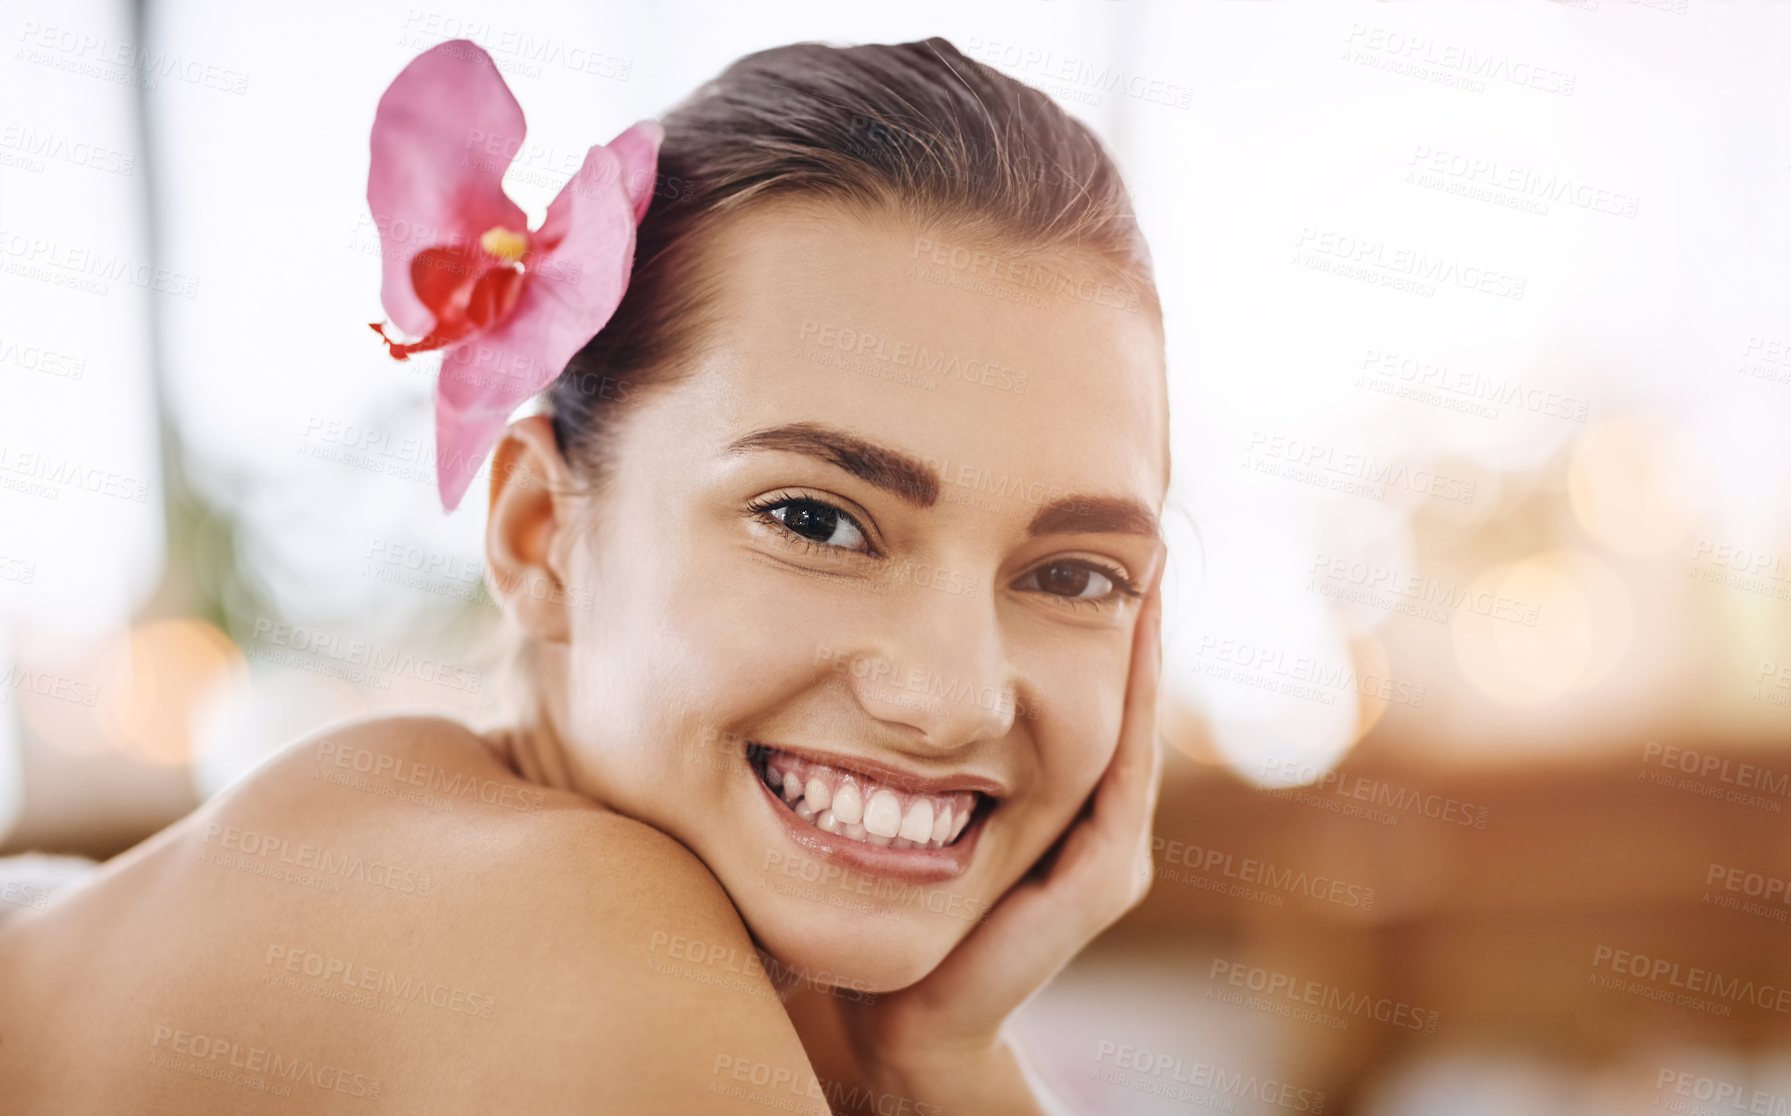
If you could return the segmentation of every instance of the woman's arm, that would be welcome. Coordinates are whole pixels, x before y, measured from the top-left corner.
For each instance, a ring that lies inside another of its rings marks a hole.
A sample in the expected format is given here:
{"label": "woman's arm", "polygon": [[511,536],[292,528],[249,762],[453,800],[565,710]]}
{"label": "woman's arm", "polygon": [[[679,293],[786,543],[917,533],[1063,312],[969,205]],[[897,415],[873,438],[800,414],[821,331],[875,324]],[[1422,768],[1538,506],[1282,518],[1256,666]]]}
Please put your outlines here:
{"label": "woman's arm", "polygon": [[[843,1024],[829,994],[802,989],[792,994],[786,1005],[816,1070],[839,1116],[861,1116],[904,1111],[914,1116],[945,1116],[962,1112],[1015,1112],[1048,1116],[1074,1116],[1037,1078],[1019,1045],[1001,1042],[984,1051],[985,1058],[909,1067],[905,1074],[895,1075],[872,1059],[864,1066],[850,1047]],[[919,1098],[949,1096],[950,1101]]]}
{"label": "woman's arm", "polygon": [[537,984],[514,1009],[529,1014],[529,1027],[513,1032],[515,1065],[529,1068],[514,1078],[529,1084],[528,1095],[505,1100],[511,1110],[548,1113],[631,1112],[764,1113],[768,1098],[776,1098],[778,1110],[828,1116],[823,1090],[741,920],[718,882],[692,853],[654,829],[617,817],[600,832],[577,838],[559,867],[533,882],[531,893],[547,901],[531,905],[526,939],[516,944]]}

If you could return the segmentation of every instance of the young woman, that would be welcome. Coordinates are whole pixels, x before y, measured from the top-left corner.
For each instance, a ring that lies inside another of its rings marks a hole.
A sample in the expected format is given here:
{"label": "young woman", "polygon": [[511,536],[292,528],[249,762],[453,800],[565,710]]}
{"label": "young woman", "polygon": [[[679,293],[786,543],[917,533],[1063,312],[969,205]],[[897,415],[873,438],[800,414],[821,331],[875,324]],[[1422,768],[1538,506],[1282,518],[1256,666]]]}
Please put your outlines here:
{"label": "young woman", "polygon": [[0,1080],[16,1112],[763,1112],[993,1113],[1042,1111],[1002,1024],[1027,997],[1145,892],[1156,779],[1157,586],[1165,559],[1157,528],[1169,471],[1161,314],[1124,186],[1097,141],[1047,100],[937,40],[894,46],[792,46],[746,57],[669,115],[621,304],[551,385],[541,412],[508,425],[492,459],[487,554],[491,581],[518,635],[527,711],[483,734],[439,717],[382,717],[333,728],[291,746],[199,810],[0,930]]}

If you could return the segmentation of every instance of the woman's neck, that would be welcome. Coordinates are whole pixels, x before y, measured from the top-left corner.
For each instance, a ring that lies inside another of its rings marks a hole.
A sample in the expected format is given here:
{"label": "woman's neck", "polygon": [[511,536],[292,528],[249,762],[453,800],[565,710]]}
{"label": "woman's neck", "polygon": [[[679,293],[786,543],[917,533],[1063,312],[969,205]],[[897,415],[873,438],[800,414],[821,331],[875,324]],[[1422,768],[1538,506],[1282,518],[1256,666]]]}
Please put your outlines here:
{"label": "woman's neck", "polygon": [[574,790],[564,759],[564,751],[551,725],[551,720],[537,711],[535,715],[522,717],[516,724],[492,728],[478,735],[499,762],[527,782],[555,789]]}
{"label": "woman's neck", "polygon": [[512,695],[524,695],[520,701],[511,700],[511,723],[493,728],[478,734],[497,760],[528,783],[556,789],[576,790],[567,761],[563,741],[555,726],[562,695],[552,688],[564,665],[543,654],[540,647],[526,641],[514,649],[507,665],[507,684]]}

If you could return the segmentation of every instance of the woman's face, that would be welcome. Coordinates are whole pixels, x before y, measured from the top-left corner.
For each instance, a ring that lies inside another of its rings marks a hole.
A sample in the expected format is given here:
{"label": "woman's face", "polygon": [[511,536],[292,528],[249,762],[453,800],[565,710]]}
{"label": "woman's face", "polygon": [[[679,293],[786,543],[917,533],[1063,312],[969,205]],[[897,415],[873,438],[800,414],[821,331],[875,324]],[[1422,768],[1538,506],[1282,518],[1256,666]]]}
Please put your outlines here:
{"label": "woman's face", "polygon": [[889,219],[881,222],[785,203],[732,221],[714,244],[725,316],[682,380],[629,402],[610,474],[566,562],[572,591],[596,598],[590,611],[573,611],[559,728],[578,789],[677,838],[710,866],[761,945],[798,979],[870,992],[903,987],[929,972],[1066,829],[1102,773],[1115,747],[1139,596],[1162,558],[1156,525],[1166,478],[1162,337],[1149,309],[1074,261],[1032,261]]}

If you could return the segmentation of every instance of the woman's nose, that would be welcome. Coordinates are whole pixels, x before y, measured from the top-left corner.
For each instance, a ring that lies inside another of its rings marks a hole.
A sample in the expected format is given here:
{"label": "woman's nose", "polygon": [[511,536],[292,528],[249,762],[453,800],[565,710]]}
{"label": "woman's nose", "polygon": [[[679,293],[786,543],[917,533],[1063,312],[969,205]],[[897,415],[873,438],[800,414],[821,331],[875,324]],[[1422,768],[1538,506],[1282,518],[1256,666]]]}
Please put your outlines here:
{"label": "woman's nose", "polygon": [[954,595],[923,589],[899,595],[879,616],[876,631],[864,630],[842,664],[858,704],[877,720],[910,727],[918,734],[917,748],[946,753],[978,741],[1000,739],[1012,729],[1016,710],[1016,681],[1006,650],[993,594]]}

